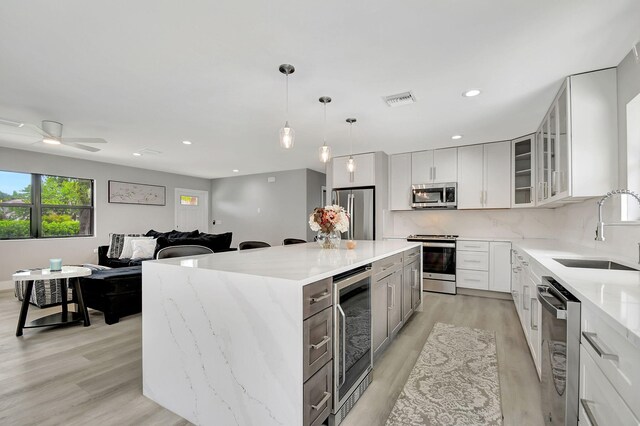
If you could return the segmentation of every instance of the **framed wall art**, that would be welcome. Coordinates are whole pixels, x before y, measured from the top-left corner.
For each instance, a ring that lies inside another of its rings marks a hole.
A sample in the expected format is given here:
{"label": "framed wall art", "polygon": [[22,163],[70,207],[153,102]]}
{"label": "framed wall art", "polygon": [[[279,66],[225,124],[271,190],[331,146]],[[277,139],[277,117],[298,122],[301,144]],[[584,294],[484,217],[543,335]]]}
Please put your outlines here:
{"label": "framed wall art", "polygon": [[134,204],[164,206],[166,205],[166,187],[163,186],[108,180],[108,203]]}

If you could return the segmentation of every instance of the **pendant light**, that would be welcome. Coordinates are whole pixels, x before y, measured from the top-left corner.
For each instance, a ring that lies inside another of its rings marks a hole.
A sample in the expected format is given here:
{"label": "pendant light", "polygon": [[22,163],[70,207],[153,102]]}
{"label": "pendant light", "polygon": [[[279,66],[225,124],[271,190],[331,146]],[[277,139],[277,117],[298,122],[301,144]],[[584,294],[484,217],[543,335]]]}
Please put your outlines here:
{"label": "pendant light", "polygon": [[288,119],[288,108],[289,104],[288,95],[288,87],[289,75],[295,72],[294,66],[289,64],[283,64],[279,66],[279,71],[286,76],[286,119],[284,127],[280,129],[280,146],[285,149],[289,149],[293,148],[294,143],[295,133],[293,129],[289,126]]}
{"label": "pendant light", "polygon": [[326,143],[326,105],[331,102],[331,98],[327,96],[319,97],[319,102],[323,103],[324,109],[324,113],[323,136],[323,144],[319,150],[320,162],[326,163],[330,160],[331,156],[331,149]]}
{"label": "pendant light", "polygon": [[353,145],[352,130],[352,126],[357,120],[354,118],[347,118],[346,121],[349,125],[350,153],[350,155],[347,164],[347,169],[350,173],[354,173],[356,167],[355,162],[353,158]]}

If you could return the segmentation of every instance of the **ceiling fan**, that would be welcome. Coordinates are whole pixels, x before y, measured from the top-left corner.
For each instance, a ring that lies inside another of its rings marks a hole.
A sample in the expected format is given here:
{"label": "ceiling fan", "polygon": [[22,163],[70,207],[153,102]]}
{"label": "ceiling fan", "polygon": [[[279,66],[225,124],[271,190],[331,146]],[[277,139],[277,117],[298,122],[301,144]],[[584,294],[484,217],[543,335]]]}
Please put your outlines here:
{"label": "ceiling fan", "polygon": [[63,138],[62,135],[63,124],[58,122],[47,120],[43,120],[40,127],[32,124],[0,118],[0,124],[13,127],[29,129],[42,136],[42,142],[53,145],[64,145],[91,152],[97,152],[101,149],[84,144],[103,144],[108,142],[105,139],[99,138]]}

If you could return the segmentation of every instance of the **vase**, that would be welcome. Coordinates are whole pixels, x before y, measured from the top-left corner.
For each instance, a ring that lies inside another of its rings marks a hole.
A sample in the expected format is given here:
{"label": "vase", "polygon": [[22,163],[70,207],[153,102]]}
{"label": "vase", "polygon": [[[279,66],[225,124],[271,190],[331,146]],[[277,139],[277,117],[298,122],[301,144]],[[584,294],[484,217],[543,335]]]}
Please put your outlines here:
{"label": "vase", "polygon": [[316,240],[321,247],[325,249],[335,249],[340,247],[341,236],[340,232],[336,231],[331,231],[333,232],[326,233],[322,231],[318,231],[317,235]]}

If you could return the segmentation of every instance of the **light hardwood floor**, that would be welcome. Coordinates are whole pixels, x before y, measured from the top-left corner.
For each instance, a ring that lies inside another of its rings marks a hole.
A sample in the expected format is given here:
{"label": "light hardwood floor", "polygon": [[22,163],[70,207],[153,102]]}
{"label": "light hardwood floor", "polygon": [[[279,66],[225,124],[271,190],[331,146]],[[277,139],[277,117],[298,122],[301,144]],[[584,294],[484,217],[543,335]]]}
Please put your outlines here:
{"label": "light hardwood floor", "polygon": [[[22,338],[15,337],[15,329],[20,305],[10,291],[0,291],[0,425],[184,425],[186,421],[144,397],[141,392],[141,315],[123,318],[118,324],[106,326],[100,312],[90,310],[92,327],[73,326],[64,328],[26,329]],[[394,343],[376,364],[373,383],[344,422],[344,426],[371,426],[384,424],[435,322],[475,327],[496,331],[503,410],[506,425],[541,425],[537,377],[512,302],[469,296],[454,296],[426,293],[422,311],[415,314],[397,337]],[[47,311],[32,308],[30,318],[40,316]]]}

